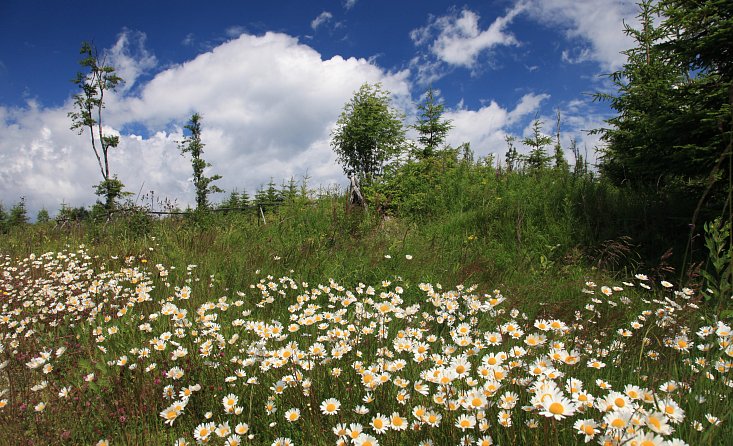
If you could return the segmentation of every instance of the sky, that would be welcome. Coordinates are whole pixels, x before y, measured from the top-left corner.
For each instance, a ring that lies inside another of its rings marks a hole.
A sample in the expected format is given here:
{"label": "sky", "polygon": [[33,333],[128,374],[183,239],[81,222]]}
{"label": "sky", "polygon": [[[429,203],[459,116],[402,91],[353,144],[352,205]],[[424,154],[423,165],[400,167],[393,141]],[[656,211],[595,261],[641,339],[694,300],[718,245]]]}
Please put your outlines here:
{"label": "sky", "polygon": [[[176,0],[100,2],[79,1],[3,0],[0,4],[0,201],[6,209],[24,198],[31,217],[42,207],[54,215],[61,205],[88,206],[96,200],[93,188],[102,179],[87,133],[72,132],[69,116],[77,89],[72,81],[79,69],[81,42],[90,41],[126,82],[105,97],[104,131],[120,136],[120,145],[110,153],[110,167],[137,201],[164,199],[183,208],[195,202],[191,163],[179,153],[177,142],[183,140],[183,129],[193,112],[202,114],[204,157],[212,166],[206,174],[223,176],[216,184],[228,192],[246,190],[250,195],[270,181],[307,180],[312,189],[346,184],[330,143],[330,134],[345,105],[364,82],[379,83],[392,94],[392,104],[404,114],[407,126],[415,122],[418,105],[429,86],[437,92],[453,125],[446,141],[455,146],[469,141],[476,157],[504,158],[506,136],[526,137],[533,119],[543,120],[545,133],[554,134],[557,111],[561,116],[561,133],[565,149],[573,138],[592,160],[600,140],[586,131],[603,126],[612,113],[607,103],[593,102],[593,92],[614,92],[607,75],[623,66],[623,52],[632,45],[623,31],[623,23],[635,24],[636,7],[631,0],[488,0],[459,3],[427,0],[340,0],[328,1],[274,0],[266,2]],[[213,201],[227,198],[221,193]]]}

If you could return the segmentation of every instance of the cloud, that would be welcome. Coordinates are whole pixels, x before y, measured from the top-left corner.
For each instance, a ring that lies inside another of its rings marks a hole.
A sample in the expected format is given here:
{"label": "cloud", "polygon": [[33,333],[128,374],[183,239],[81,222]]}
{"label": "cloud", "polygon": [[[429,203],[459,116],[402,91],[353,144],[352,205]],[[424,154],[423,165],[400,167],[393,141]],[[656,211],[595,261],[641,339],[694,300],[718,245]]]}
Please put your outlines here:
{"label": "cloud", "polygon": [[123,92],[132,89],[139,77],[157,66],[157,60],[155,56],[148,52],[145,46],[146,34],[141,32],[127,29],[124,29],[118,36],[116,43],[106,52],[107,64],[115,67],[117,74],[125,80],[121,88]]}
{"label": "cloud", "polygon": [[225,29],[225,35],[230,38],[236,38],[240,36],[242,34],[247,32],[246,28],[243,26],[238,25],[234,25]]}
{"label": "cloud", "polygon": [[[336,56],[324,60],[318,52],[285,34],[267,33],[260,36],[244,34],[184,63],[166,68],[145,81],[139,80],[135,91],[120,91],[107,97],[105,123],[109,132],[122,132],[120,144],[110,155],[110,167],[131,192],[155,191],[155,195],[177,201],[183,207],[194,202],[190,161],[180,155],[176,142],[182,139],[182,129],[193,112],[202,113],[203,120],[204,159],[212,164],[210,173],[224,176],[217,184],[226,190],[246,188],[250,193],[273,177],[275,181],[309,174],[313,185],[344,181],[329,144],[330,132],[344,105],[363,82],[380,82],[397,96],[396,103],[403,103],[411,96],[407,71],[388,72],[368,60]],[[29,207],[33,212],[43,206],[55,211],[62,201],[74,206],[89,205],[95,200],[92,187],[102,179],[90,146],[88,132],[80,136],[71,130],[67,112],[73,108],[70,98],[61,108],[44,108],[33,102],[19,108],[0,107],[0,200],[7,204],[16,202],[20,196],[26,196]],[[133,68],[145,66],[146,52],[119,53],[139,56],[144,60],[118,58],[136,79],[141,79]],[[133,134],[123,129],[139,129]]]}
{"label": "cloud", "polygon": [[192,33],[188,33],[181,42],[182,45],[186,46],[190,46],[194,44],[195,40],[195,35]]}
{"label": "cloud", "polygon": [[518,45],[516,38],[505,30],[512,21],[524,8],[524,4],[520,2],[511,9],[503,16],[498,17],[484,31],[479,28],[479,15],[468,9],[458,11],[454,9],[448,15],[430,18],[427,26],[411,31],[410,36],[416,46],[421,46],[429,45],[430,52],[439,60],[449,65],[467,68],[474,68],[481,54],[498,46],[505,46]]}
{"label": "cloud", "polygon": [[563,50],[561,54],[561,59],[564,63],[573,64],[577,64],[592,60],[594,59],[589,48],[576,48],[573,55],[571,55],[571,51],[567,49]]}
{"label": "cloud", "polygon": [[311,21],[311,27],[314,31],[318,29],[317,28],[331,20],[333,17],[332,13],[331,13],[327,11],[322,11],[316,18]]}
{"label": "cloud", "polygon": [[619,69],[627,58],[620,53],[632,45],[631,39],[623,33],[624,22],[634,25],[639,22],[635,18],[638,12],[635,4],[630,1],[586,0],[582,1],[572,0],[527,0],[526,14],[538,23],[563,29],[566,37],[576,42],[575,47],[563,51],[563,59],[571,63],[592,60],[598,62],[604,71],[613,71]]}
{"label": "cloud", "polygon": [[539,108],[541,102],[549,98],[549,95],[529,93],[523,96],[512,110],[505,109],[493,101],[477,110],[460,109],[446,112],[444,118],[452,120],[453,128],[448,135],[447,142],[455,147],[465,142],[469,142],[473,151],[479,156],[485,156],[491,153],[498,154],[503,154],[506,149],[504,139],[510,129],[526,117],[534,114]]}
{"label": "cloud", "polygon": [[348,10],[352,9],[356,4],[358,0],[344,0],[343,4],[345,9]]}

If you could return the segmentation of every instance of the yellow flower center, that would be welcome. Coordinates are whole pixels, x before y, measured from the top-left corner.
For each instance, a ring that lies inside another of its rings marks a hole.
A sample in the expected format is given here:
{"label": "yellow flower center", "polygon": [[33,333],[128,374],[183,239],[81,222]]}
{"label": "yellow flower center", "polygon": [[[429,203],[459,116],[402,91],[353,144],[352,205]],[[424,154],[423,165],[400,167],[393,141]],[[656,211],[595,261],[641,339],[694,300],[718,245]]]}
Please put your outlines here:
{"label": "yellow flower center", "polygon": [[556,415],[561,414],[564,412],[564,408],[562,404],[558,402],[554,402],[549,406],[549,410],[551,413]]}
{"label": "yellow flower center", "polygon": [[336,407],[335,404],[331,403],[328,403],[326,406],[326,410],[327,412],[331,412],[335,411]]}
{"label": "yellow flower center", "polygon": [[660,429],[661,427],[661,423],[659,419],[655,417],[649,417],[648,421],[648,425],[649,424],[657,429]]}
{"label": "yellow flower center", "polygon": [[619,429],[625,427],[626,424],[624,420],[619,418],[615,418],[611,423],[611,426]]}
{"label": "yellow flower center", "polygon": [[621,397],[617,397],[614,401],[615,405],[619,407],[624,407],[625,405],[625,400],[622,398]]}

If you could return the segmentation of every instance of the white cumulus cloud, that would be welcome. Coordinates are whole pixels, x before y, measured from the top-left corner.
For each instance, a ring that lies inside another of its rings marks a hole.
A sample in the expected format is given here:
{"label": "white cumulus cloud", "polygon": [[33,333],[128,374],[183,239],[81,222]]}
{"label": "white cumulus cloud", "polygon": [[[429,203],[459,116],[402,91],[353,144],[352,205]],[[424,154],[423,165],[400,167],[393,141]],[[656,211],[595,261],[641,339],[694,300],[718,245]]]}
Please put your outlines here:
{"label": "white cumulus cloud", "polygon": [[[250,193],[273,177],[277,183],[294,175],[296,179],[308,173],[313,185],[342,181],[343,176],[329,145],[330,132],[344,105],[363,82],[380,82],[399,99],[411,97],[407,71],[389,73],[366,59],[334,57],[324,60],[318,52],[285,34],[269,33],[259,36],[244,34],[186,62],[160,71],[147,81],[140,81],[134,92],[122,91],[108,95],[105,122],[110,132],[121,133],[120,146],[110,152],[111,169],[132,193],[155,191],[156,196],[169,198],[184,206],[194,201],[190,161],[180,155],[176,142],[182,139],[181,129],[194,111],[203,114],[204,159],[212,164],[211,172],[224,177],[217,184],[226,190],[246,188]],[[92,187],[102,179],[90,146],[88,134],[78,135],[69,129],[68,113],[72,108],[71,97],[61,108],[45,108],[33,102],[22,108],[0,107],[0,200],[7,205],[25,196],[31,211],[44,207],[55,211],[62,201],[75,206],[92,204],[94,197]],[[134,79],[146,60],[118,57],[119,73],[132,73]]]}
{"label": "white cumulus cloud", "polygon": [[524,8],[523,3],[518,3],[504,15],[497,18],[483,31],[479,25],[479,15],[469,9],[453,10],[447,15],[438,17],[431,17],[427,26],[411,31],[410,35],[414,43],[419,46],[428,45],[431,53],[439,60],[449,65],[467,68],[473,68],[482,53],[498,46],[509,46],[518,44],[516,38],[506,30],[512,21]]}
{"label": "white cumulus cloud", "polygon": [[525,12],[536,22],[564,30],[566,36],[574,46],[563,51],[563,60],[574,63],[591,60],[598,62],[604,71],[618,70],[626,60],[621,52],[629,48],[632,43],[629,37],[624,34],[624,22],[634,26],[638,10],[634,1],[628,0],[613,1],[605,0],[527,0]]}
{"label": "white cumulus cloud", "polygon": [[135,85],[137,80],[140,76],[156,67],[157,63],[157,58],[146,49],[145,45],[146,35],[141,32],[132,30],[124,29],[118,36],[116,43],[106,53],[106,63],[117,68],[118,73],[125,81],[120,88],[125,91],[130,90]]}
{"label": "white cumulus cloud", "polygon": [[446,141],[454,147],[465,142],[469,142],[473,151],[479,156],[485,156],[491,153],[502,155],[506,149],[504,140],[509,128],[537,111],[542,101],[548,99],[550,95],[529,93],[522,97],[513,109],[509,110],[492,101],[477,110],[460,109],[446,112],[444,116],[452,121],[453,127]]}

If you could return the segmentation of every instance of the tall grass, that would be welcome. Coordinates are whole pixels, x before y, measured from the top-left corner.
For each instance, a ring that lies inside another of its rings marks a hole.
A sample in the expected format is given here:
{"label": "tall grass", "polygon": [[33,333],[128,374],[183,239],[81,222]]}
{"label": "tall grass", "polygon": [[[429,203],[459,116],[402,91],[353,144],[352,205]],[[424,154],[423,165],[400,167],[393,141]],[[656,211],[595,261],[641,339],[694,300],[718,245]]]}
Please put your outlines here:
{"label": "tall grass", "polygon": [[[610,444],[628,444],[636,434],[651,432],[649,417],[669,405],[674,413],[663,415],[660,437],[685,439],[689,444],[719,444],[731,435],[731,407],[725,396],[730,382],[730,325],[727,299],[715,310],[707,307],[697,289],[670,288],[662,274],[634,277],[640,267],[652,271],[643,252],[666,249],[664,231],[646,237],[640,230],[653,221],[655,210],[644,197],[584,175],[555,170],[536,172],[501,172],[488,165],[446,157],[405,165],[393,178],[368,191],[373,203],[366,209],[346,207],[344,196],[296,197],[262,217],[252,213],[202,214],[187,218],[153,219],[140,215],[107,223],[43,224],[16,228],[0,238],[1,272],[0,428],[7,444],[92,444],[107,438],[114,444],[154,444],[193,443],[211,423],[220,430],[205,436],[209,444],[237,443],[276,444],[281,436],[300,444],[362,444],[371,434],[382,444],[478,444],[490,436],[496,444],[583,444],[576,422],[594,426],[593,442],[610,435]],[[578,382],[597,402],[623,392],[632,412],[580,404]],[[371,424],[376,414],[396,415],[409,422],[405,431],[395,424],[382,435]],[[574,409],[572,414],[554,417],[539,391]],[[604,416],[629,415],[627,430],[609,431]],[[340,411],[328,416],[319,406],[331,397],[340,401]],[[412,414],[423,408],[440,416],[440,424]],[[467,399],[476,388],[483,392],[479,407],[470,407]],[[358,441],[333,434],[343,422]],[[300,419],[290,423],[284,416],[289,409],[300,409]],[[505,365],[498,369],[487,358],[501,356]],[[436,370],[447,382],[430,382]],[[499,345],[488,341],[497,332],[503,340]],[[238,401],[230,405],[222,400],[231,393]],[[471,371],[454,375],[460,363]],[[470,428],[458,426],[468,416]]]}

